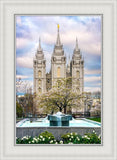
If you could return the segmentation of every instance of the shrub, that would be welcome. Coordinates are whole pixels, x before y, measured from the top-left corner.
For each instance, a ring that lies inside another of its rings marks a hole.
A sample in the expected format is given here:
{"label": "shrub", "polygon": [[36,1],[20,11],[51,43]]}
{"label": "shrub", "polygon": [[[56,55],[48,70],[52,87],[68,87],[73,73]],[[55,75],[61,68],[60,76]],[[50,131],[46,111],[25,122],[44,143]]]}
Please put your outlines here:
{"label": "shrub", "polygon": [[82,143],[85,144],[100,144],[101,142],[101,136],[99,136],[101,135],[97,136],[95,131],[94,130],[92,134],[90,133],[88,133],[83,136],[82,137],[82,141],[83,139]]}
{"label": "shrub", "polygon": [[61,136],[62,139],[64,144],[80,144],[81,143],[81,139],[82,137],[76,133],[68,133],[66,134]]}
{"label": "shrub", "polygon": [[24,137],[20,139],[21,138],[16,138],[16,144],[57,144],[56,140],[55,139],[55,138],[52,133],[50,133],[47,131],[43,132],[37,137],[36,135],[34,138],[30,136],[24,136]]}
{"label": "shrub", "polygon": [[39,135],[40,142],[39,140],[40,144],[55,144],[56,142],[55,138],[52,133],[51,133],[47,131],[43,132]]}
{"label": "shrub", "polygon": [[95,131],[92,132],[94,133],[88,133],[83,136],[79,135],[76,133],[68,133],[64,135],[61,136],[62,139],[64,144],[101,144],[101,136],[97,136]]}
{"label": "shrub", "polygon": [[46,132],[42,132],[41,135],[40,133],[38,137],[35,136],[34,138],[30,136],[25,136],[22,138],[16,138],[16,144],[101,144],[101,138],[100,134],[99,136],[97,136],[95,131],[92,132],[94,133],[88,133],[82,136],[77,134],[78,133],[68,133],[61,136],[61,140],[60,141],[56,141],[55,138],[52,133],[51,133],[47,131],[44,131]]}
{"label": "shrub", "polygon": [[25,136],[22,138],[21,139],[16,137],[16,144],[29,144],[29,142],[31,142],[33,138],[30,136]]}

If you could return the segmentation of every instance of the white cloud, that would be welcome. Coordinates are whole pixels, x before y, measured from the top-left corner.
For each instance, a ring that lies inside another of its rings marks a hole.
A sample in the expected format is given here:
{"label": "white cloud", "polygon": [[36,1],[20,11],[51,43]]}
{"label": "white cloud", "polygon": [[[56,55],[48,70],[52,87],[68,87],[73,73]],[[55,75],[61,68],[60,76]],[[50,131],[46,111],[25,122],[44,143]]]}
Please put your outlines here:
{"label": "white cloud", "polygon": [[101,77],[100,76],[96,77],[98,76],[92,76],[90,77],[84,77],[84,81],[86,82],[90,82],[99,81],[101,80]]}
{"label": "white cloud", "polygon": [[84,74],[87,75],[100,74],[101,74],[101,69],[96,70],[92,70],[84,69]]}
{"label": "white cloud", "polygon": [[84,87],[84,91],[87,92],[94,92],[101,91],[101,88],[99,87]]}
{"label": "white cloud", "polygon": [[[80,16],[79,19],[86,22],[86,25],[84,25],[79,21],[76,19],[70,19],[66,17],[56,16],[46,17],[48,16],[43,16],[37,17],[39,16],[31,18],[26,18],[24,23],[23,24],[28,26],[30,30],[30,36],[33,41],[38,40],[39,36],[40,36],[43,41],[44,44],[55,44],[56,40],[57,33],[57,29],[56,24],[59,23],[60,25],[60,30],[61,42],[62,42],[64,46],[73,48],[74,50],[76,36],[77,37],[78,37],[79,42],[79,46],[83,52],[87,52],[90,54],[100,54],[101,50],[100,35],[97,31],[97,22],[93,23],[92,22],[92,18],[90,15],[89,17],[85,16]],[[29,42],[26,40],[21,40],[23,39],[19,40],[17,45],[18,47],[26,45]],[[95,17],[94,19],[98,18],[99,17]],[[90,31],[88,30],[90,27]],[[24,33],[23,33],[24,35],[26,34]]]}
{"label": "white cloud", "polygon": [[29,76],[23,75],[16,75],[16,79],[22,78],[20,79],[25,79],[29,78]]}
{"label": "white cloud", "polygon": [[23,57],[18,57],[16,60],[17,65],[21,67],[29,68],[33,68],[33,59],[34,58],[25,56]]}
{"label": "white cloud", "polygon": [[17,38],[16,41],[16,47],[17,49],[21,49],[25,47],[27,47],[28,43],[29,45],[30,40],[25,38]]}

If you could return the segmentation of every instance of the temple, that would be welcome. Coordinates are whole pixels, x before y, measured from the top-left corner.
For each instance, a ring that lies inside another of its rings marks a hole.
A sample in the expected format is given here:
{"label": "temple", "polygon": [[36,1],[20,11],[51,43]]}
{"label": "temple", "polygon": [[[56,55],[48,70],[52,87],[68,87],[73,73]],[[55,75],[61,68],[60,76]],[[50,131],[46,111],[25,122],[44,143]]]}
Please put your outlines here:
{"label": "temple", "polygon": [[76,42],[75,47],[73,51],[73,53],[71,53],[72,57],[71,61],[69,56],[68,63],[66,64],[66,58],[64,51],[63,46],[60,39],[60,29],[58,24],[57,29],[57,37],[56,41],[51,58],[51,69],[49,73],[46,73],[46,61],[44,57],[44,53],[42,48],[41,47],[41,42],[39,38],[39,45],[36,52],[35,57],[33,61],[34,77],[34,93],[39,94],[41,94],[47,92],[55,85],[57,80],[64,78],[66,78],[71,77],[72,81],[72,85],[71,86],[73,91],[78,93],[81,94],[84,90],[84,61],[81,54],[78,44],[78,41],[76,37]]}

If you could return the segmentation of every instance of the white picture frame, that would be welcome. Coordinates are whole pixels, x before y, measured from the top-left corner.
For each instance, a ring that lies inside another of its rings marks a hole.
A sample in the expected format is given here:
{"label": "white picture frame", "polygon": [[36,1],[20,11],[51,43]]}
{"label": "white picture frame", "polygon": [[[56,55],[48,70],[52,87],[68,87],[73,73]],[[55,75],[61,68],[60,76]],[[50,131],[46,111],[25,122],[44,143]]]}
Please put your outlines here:
{"label": "white picture frame", "polygon": [[[117,87],[116,80],[117,76],[116,72],[117,67],[116,65],[117,61],[116,57],[117,49],[116,45],[117,41],[117,25],[116,21],[117,17],[117,0],[82,0],[84,1],[78,0],[58,0],[54,1],[54,0],[47,1],[35,0],[8,0],[0,0],[1,11],[0,16],[1,22],[0,24],[1,28],[0,32],[1,56],[0,62],[1,66],[1,100],[0,115],[1,119],[0,124],[1,127],[0,132],[0,160],[18,160],[23,159],[34,160],[39,159],[43,160],[50,159],[65,160],[63,159],[71,160],[69,159],[86,160],[102,160],[109,159],[113,160],[117,159],[117,154],[116,150],[117,146],[117,120],[116,97]],[[71,145],[41,146],[32,145],[30,146],[14,146],[15,126],[14,110],[15,102],[15,84],[15,62],[14,45],[15,41],[14,28],[15,30],[14,15],[17,14],[67,14],[103,14],[103,42],[102,46],[103,52],[103,89],[103,107],[102,114],[103,126],[103,145],[87,145],[79,146],[75,145]]]}

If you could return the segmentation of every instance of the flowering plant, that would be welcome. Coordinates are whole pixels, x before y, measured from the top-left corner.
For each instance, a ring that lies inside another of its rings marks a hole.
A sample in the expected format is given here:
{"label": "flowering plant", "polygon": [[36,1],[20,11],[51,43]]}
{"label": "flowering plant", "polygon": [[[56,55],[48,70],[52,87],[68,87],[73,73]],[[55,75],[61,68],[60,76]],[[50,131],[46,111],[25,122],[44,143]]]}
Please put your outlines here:
{"label": "flowering plant", "polygon": [[57,143],[55,139],[55,138],[52,133],[47,132],[49,131],[44,131],[46,132],[42,132],[37,138],[37,136],[33,137],[29,136],[25,136],[22,138],[16,138],[16,144],[56,144]]}
{"label": "flowering plant", "polygon": [[101,138],[100,134],[98,137],[95,131],[92,132],[94,133],[88,133],[82,136],[77,134],[78,133],[69,133],[62,135],[60,140],[56,140],[52,133],[49,133],[48,131],[44,131],[46,132],[42,132],[41,135],[40,133],[38,137],[25,136],[22,138],[16,138],[16,144],[101,144]]}
{"label": "flowering plant", "polygon": [[61,136],[62,139],[64,144],[100,144],[101,142],[101,136],[99,136],[101,135],[97,136],[95,131],[93,129],[93,133],[88,133],[82,136],[77,134],[78,133],[68,133],[64,135]]}

